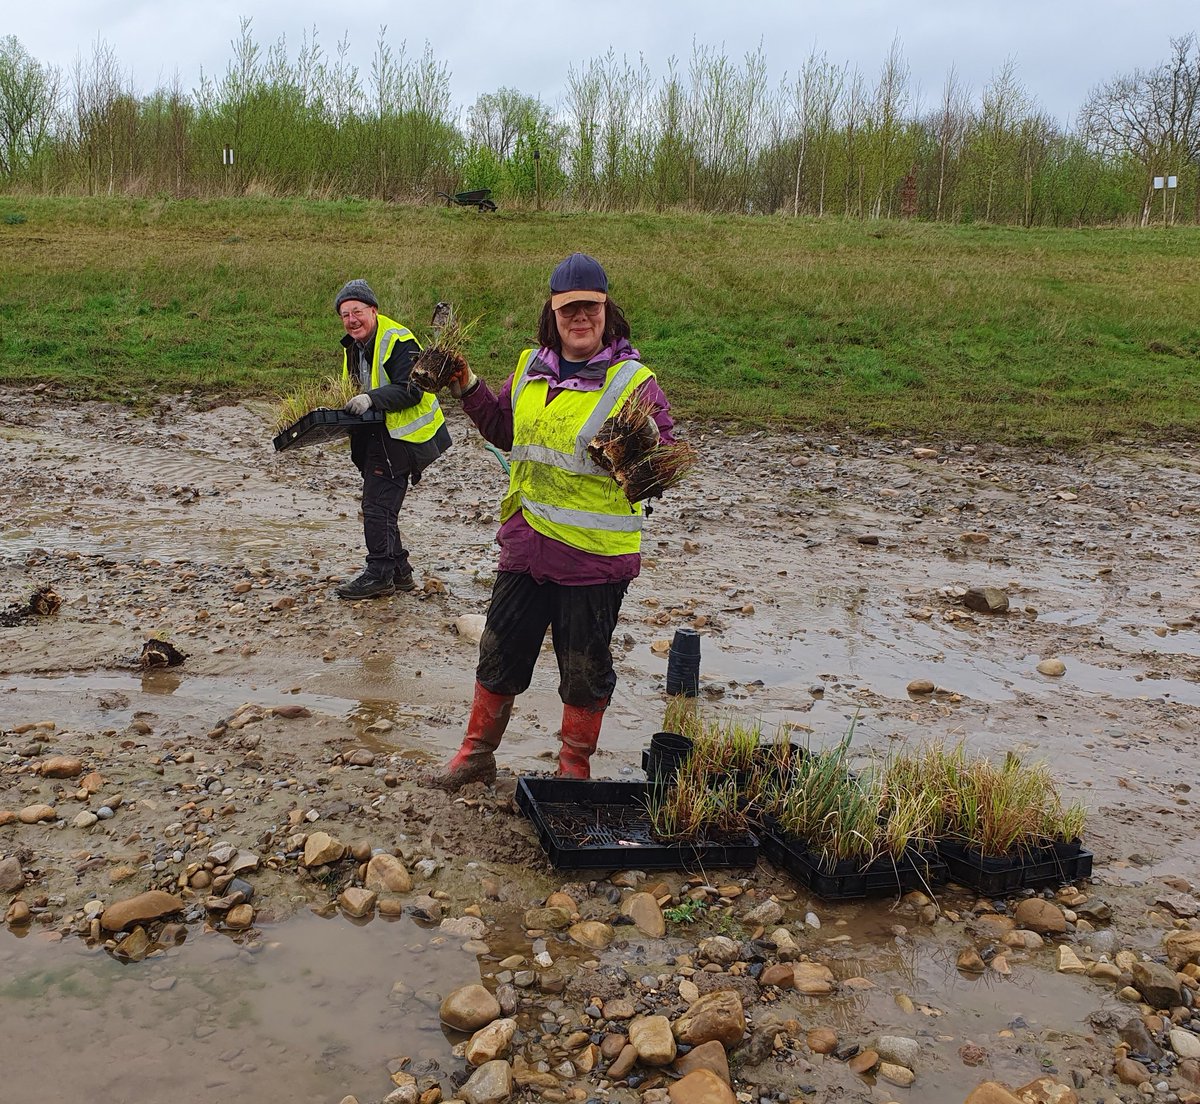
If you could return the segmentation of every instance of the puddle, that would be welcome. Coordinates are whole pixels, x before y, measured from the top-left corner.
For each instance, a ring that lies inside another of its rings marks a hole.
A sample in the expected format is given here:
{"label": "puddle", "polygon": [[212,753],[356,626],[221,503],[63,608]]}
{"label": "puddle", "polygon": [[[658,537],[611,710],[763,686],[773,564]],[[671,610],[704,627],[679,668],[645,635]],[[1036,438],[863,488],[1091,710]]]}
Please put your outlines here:
{"label": "puddle", "polygon": [[266,1104],[338,1099],[349,1093],[376,1100],[389,1092],[388,1061],[408,1056],[413,1074],[443,1075],[461,1067],[438,1024],[440,998],[457,986],[480,980],[477,959],[452,940],[404,919],[357,924],[304,913],[280,925],[264,927],[255,953],[221,935],[189,929],[187,941],[159,957],[124,966],[105,952],[72,940],[52,945],[36,931],[21,939],[0,930],[0,1023],[4,1023],[5,1100],[89,1101],[100,1104],[187,1099],[244,1099]]}

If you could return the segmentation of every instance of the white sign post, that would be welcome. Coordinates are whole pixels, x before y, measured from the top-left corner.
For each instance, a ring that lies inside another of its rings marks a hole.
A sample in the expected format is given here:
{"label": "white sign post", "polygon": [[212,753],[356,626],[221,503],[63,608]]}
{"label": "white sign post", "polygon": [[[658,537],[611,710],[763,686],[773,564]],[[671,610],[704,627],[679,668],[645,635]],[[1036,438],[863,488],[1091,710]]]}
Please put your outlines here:
{"label": "white sign post", "polygon": [[[1163,217],[1164,229],[1169,223],[1173,225],[1177,184],[1177,176],[1172,174],[1167,176],[1154,176],[1153,181],[1153,190],[1162,192],[1163,202]],[[1171,195],[1170,218],[1168,221],[1168,191]]]}

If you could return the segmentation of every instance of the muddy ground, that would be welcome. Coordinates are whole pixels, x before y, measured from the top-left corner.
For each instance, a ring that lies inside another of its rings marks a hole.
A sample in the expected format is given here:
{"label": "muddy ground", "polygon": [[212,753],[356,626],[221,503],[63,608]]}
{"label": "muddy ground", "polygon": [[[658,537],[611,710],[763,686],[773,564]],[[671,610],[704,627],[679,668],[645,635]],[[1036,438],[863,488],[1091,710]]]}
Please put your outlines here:
{"label": "muddy ground", "polygon": [[[577,876],[554,872],[508,800],[512,782],[460,802],[423,787],[421,774],[456,748],[469,706],[476,647],[455,630],[459,617],[485,612],[496,556],[492,540],[505,476],[462,416],[449,412],[455,446],[410,494],[401,520],[421,590],[359,605],[336,600],[331,588],[361,568],[357,477],[343,448],[272,451],[265,404],[198,408],[186,395],[141,414],[101,404],[62,406],[45,390],[0,394],[0,438],[5,474],[0,531],[0,608],[48,584],[63,598],[60,611],[0,628],[0,813],[46,801],[61,810],[60,825],[0,826],[0,856],[18,855],[36,913],[31,929],[0,934],[0,955],[13,977],[49,977],[63,957],[97,952],[75,936],[85,904],[169,884],[216,840],[256,852],[256,932],[293,932],[292,955],[312,937],[305,910],[328,903],[338,886],[304,872],[287,852],[288,837],[314,828],[399,852],[451,917],[477,904],[493,929],[488,941],[521,949],[521,911]],[[630,591],[614,643],[619,681],[592,773],[640,779],[640,752],[663,719],[665,644],[680,625],[700,629],[704,704],[830,744],[852,724],[864,755],[911,737],[965,738],[978,751],[1028,751],[1051,761],[1067,793],[1088,802],[1097,895],[1117,913],[1104,947],[1154,953],[1175,916],[1156,902],[1194,880],[1200,851],[1193,787],[1200,710],[1199,451],[1193,444],[1126,442],[1069,455],[1039,449],[688,428],[703,460],[689,486],[656,505],[648,525],[643,574]],[[1128,1017],[1109,984],[1055,973],[1051,948],[1009,958],[1014,973],[969,980],[952,968],[976,910],[972,897],[947,891],[937,918],[909,903],[833,905],[813,900],[767,864],[729,875],[743,893],[649,946],[624,939],[599,956],[600,970],[635,963],[656,975],[714,929],[753,936],[742,915],[773,893],[838,977],[870,980],[825,1003],[803,998],[790,1009],[803,1027],[832,1023],[847,1040],[882,1031],[918,1037],[927,1051],[913,1089],[872,1084],[815,1055],[746,1068],[739,1089],[869,1100],[958,1101],[987,1075],[1018,1085],[1049,1069],[1088,1101],[1138,1095],[1111,1077],[1112,1036],[1086,1019],[1091,1012]],[[176,982],[156,988],[157,1018],[207,1006],[230,1042],[217,1057],[161,1031],[165,1057],[112,1099],[157,1100],[156,1069],[206,1070],[199,1083],[264,1099],[384,1094],[393,1046],[372,1047],[377,1020],[365,1016],[351,1046],[284,1086],[279,1061],[222,1057],[245,1049],[306,1051],[315,1026],[272,1037],[263,1008],[224,1023],[225,996],[185,1001]],[[46,1085],[46,1028],[94,1039],[95,1062],[117,1045],[56,981],[4,990],[0,1019],[30,1028],[6,1074],[31,1092]],[[550,651],[520,703],[498,759],[516,774],[551,769],[559,710]],[[345,967],[323,983],[349,985],[368,1004],[376,978],[365,930],[331,919],[321,933]],[[104,781],[94,796],[33,771],[50,754],[76,755]],[[188,657],[179,667],[143,671],[136,662],[147,636],[167,638]],[[995,617],[962,606],[963,587],[1003,587],[1011,610]],[[606,881],[576,888],[584,915],[604,919],[614,887]],[[475,981],[489,960],[468,958],[436,976]],[[114,815],[79,829],[73,818],[104,800]],[[450,1068],[449,1042],[436,1033],[422,1053]],[[967,1067],[958,1050],[967,1041],[985,1049],[985,1065]],[[421,927],[388,939],[432,952]],[[1045,657],[1064,661],[1061,678],[1036,672]],[[933,680],[934,695],[909,694],[913,679]],[[690,886],[674,874],[665,885],[678,901]]]}

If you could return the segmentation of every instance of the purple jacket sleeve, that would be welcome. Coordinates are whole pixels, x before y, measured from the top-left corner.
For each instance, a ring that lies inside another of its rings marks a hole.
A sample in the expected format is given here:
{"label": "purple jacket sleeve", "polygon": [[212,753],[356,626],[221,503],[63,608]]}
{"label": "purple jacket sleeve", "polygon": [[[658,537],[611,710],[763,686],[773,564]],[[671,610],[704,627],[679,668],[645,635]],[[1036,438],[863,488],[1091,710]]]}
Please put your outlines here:
{"label": "purple jacket sleeve", "polygon": [[513,416],[511,391],[514,378],[510,375],[502,387],[499,395],[494,394],[486,382],[480,377],[476,388],[462,400],[462,407],[485,439],[498,448],[505,451],[511,450],[513,442]]}

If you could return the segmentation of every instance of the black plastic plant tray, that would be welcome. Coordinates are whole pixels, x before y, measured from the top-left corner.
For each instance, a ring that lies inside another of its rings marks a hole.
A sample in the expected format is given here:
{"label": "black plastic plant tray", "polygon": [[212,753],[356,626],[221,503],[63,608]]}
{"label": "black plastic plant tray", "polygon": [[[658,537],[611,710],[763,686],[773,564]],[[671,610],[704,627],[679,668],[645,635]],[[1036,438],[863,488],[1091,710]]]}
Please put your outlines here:
{"label": "black plastic plant tray", "polygon": [[775,829],[768,828],[762,832],[761,844],[764,855],[819,897],[829,900],[841,900],[900,895],[913,890],[926,890],[946,883],[948,874],[946,865],[933,853],[908,854],[898,864],[888,856],[879,857],[865,868],[849,860],[830,865],[800,842]]}
{"label": "black plastic plant tray", "polygon": [[937,851],[949,870],[950,880],[974,889],[986,896],[1000,896],[1022,889],[1074,882],[1092,876],[1093,854],[1076,843],[1048,845],[1006,856],[988,857],[977,851],[955,843],[941,843]]}
{"label": "black plastic plant tray", "polygon": [[533,823],[542,846],[554,867],[562,869],[616,868],[679,869],[722,867],[753,867],[758,860],[758,838],[750,831],[727,840],[700,840],[685,844],[660,842],[652,837],[646,802],[653,787],[648,783],[565,779],[524,776],[519,779],[515,797],[517,807]]}
{"label": "black plastic plant tray", "polygon": [[343,410],[319,408],[308,413],[275,436],[273,442],[276,451],[319,444],[340,438],[345,432],[378,427],[384,420],[384,413],[373,409],[361,416],[352,415]]}

